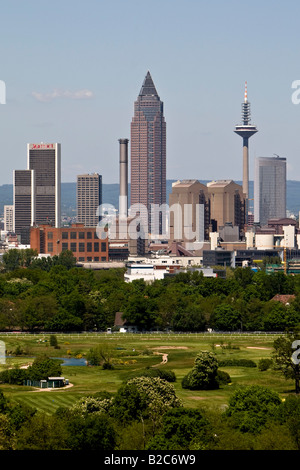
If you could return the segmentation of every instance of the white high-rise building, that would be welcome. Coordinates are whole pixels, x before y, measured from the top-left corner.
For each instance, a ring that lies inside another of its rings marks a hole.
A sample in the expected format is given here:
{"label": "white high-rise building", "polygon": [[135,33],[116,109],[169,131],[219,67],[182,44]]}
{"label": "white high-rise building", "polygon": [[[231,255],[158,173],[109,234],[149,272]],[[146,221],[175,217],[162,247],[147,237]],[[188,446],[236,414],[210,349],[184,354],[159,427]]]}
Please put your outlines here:
{"label": "white high-rise building", "polygon": [[276,157],[260,157],[255,159],[254,197],[254,222],[263,226],[268,224],[268,220],[276,218],[286,218],[286,158]]}
{"label": "white high-rise building", "polygon": [[12,205],[4,205],[4,231],[9,232],[13,232],[14,220],[14,206]]}

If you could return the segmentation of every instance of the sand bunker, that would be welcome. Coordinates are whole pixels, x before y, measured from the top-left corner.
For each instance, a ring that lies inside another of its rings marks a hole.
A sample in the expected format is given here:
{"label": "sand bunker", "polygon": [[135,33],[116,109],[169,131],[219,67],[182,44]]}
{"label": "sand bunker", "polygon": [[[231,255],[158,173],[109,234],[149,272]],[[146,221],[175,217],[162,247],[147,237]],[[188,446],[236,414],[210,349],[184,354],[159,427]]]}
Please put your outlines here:
{"label": "sand bunker", "polygon": [[157,347],[154,347],[150,349],[160,350],[169,349],[167,350],[172,349],[188,349],[188,347],[182,346],[161,346]]}

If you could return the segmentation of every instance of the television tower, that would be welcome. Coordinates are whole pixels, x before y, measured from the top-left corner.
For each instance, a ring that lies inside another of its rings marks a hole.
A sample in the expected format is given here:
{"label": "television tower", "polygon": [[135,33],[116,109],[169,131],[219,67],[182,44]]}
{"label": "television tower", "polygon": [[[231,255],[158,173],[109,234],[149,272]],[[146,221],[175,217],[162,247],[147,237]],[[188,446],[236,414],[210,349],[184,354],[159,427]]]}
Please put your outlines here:
{"label": "television tower", "polygon": [[246,199],[247,208],[246,213],[246,218],[248,214],[248,209],[249,189],[249,150],[248,152],[249,144],[249,138],[253,135],[258,131],[255,125],[250,124],[251,121],[250,116],[251,116],[250,109],[250,103],[248,102],[247,89],[247,82],[245,82],[245,88],[244,101],[242,104],[242,124],[235,126],[234,132],[239,135],[243,138],[243,191],[245,195]]}

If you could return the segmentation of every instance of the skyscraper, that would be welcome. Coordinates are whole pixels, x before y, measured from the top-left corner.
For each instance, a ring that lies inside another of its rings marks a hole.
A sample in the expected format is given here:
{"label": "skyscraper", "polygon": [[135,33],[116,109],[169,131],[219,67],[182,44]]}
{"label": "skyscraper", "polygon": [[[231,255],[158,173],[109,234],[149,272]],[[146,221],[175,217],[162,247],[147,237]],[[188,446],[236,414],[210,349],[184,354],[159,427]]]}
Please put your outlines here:
{"label": "skyscraper", "polygon": [[35,174],[34,170],[14,170],[13,175],[13,195],[14,217],[13,230],[20,239],[21,243],[26,245],[30,243],[30,228],[32,225],[35,218]]}
{"label": "skyscraper", "polygon": [[61,147],[59,143],[41,143],[37,144],[27,144],[27,170],[34,170],[35,176],[35,218],[33,222],[36,224],[43,224],[47,223],[52,224],[56,227],[60,227],[61,223]]}
{"label": "skyscraper", "polygon": [[[250,103],[248,102],[247,85],[247,81],[245,84],[244,102],[242,104],[242,124],[235,126],[234,132],[239,135],[243,138],[243,190],[247,203],[249,196],[249,138],[257,132],[256,126],[251,124],[251,120]],[[247,216],[248,208],[246,208],[246,218]]]}
{"label": "skyscraper", "polygon": [[160,206],[166,203],[166,127],[163,104],[159,97],[149,71],[148,71],[137,99],[134,104],[134,114],[131,125],[131,207],[136,204],[135,209],[139,209],[142,222],[148,225],[148,232],[160,234],[165,231],[165,214],[163,209],[159,214],[155,224],[151,218],[151,208],[153,205]]}
{"label": "skyscraper", "polygon": [[282,218],[286,217],[286,158],[274,157],[260,157],[255,159],[254,199],[254,222],[258,223],[262,226],[267,225],[269,219],[276,218]]}
{"label": "skyscraper", "polygon": [[102,203],[102,176],[97,173],[92,174],[85,174],[77,176],[77,222],[84,224],[85,227],[97,227],[99,220],[99,215],[97,215],[98,208]]}

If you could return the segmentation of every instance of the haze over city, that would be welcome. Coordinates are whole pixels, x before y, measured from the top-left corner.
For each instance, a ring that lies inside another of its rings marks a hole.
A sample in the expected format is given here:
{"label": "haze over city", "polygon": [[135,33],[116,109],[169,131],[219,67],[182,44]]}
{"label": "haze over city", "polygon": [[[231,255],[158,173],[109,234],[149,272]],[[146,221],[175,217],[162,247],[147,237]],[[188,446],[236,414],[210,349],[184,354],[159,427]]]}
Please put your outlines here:
{"label": "haze over city", "polygon": [[300,5],[297,1],[229,2],[192,0],[129,1],[115,0],[108,2],[100,0],[49,2],[31,0],[24,2],[18,0],[1,6],[0,48],[1,52],[0,80],[6,83],[6,105],[0,105],[1,132],[0,149],[2,162],[0,184],[12,184],[13,169],[25,168],[27,142],[60,142],[62,154],[62,182],[73,182],[80,173],[100,172],[104,183],[118,183],[118,138],[129,138],[134,103],[149,69],[163,103],[167,126],[167,179],[197,178],[202,180],[223,179],[242,180],[242,141],[232,130],[240,122],[245,80],[248,84],[248,99],[251,104],[252,120],[259,132],[250,141],[250,180],[254,175],[254,157],[268,157],[276,154],[287,158],[287,179],[300,180],[299,147],[300,106],[292,103],[292,83],[300,78],[298,55],[299,32],[298,23]]}

